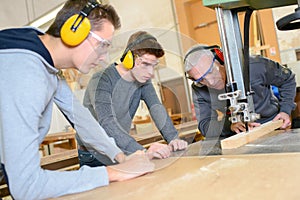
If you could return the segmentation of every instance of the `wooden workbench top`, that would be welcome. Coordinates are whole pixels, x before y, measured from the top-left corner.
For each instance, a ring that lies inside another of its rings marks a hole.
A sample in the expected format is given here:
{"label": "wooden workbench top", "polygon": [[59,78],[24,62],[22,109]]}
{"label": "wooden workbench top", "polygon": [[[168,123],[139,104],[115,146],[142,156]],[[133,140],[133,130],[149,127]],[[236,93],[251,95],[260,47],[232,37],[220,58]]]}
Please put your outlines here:
{"label": "wooden workbench top", "polygon": [[299,165],[300,161],[300,153],[283,153],[279,154],[263,154],[215,156],[175,157],[163,160],[156,160],[155,163],[158,170],[150,174],[135,179],[122,182],[115,182],[106,187],[99,188],[86,192],[57,198],[63,200],[87,199],[91,200],[96,199],[122,200],[161,199],[206,199],[213,200],[218,199],[225,200],[240,199],[244,200],[263,199],[299,199],[300,195],[299,191],[300,175]]}

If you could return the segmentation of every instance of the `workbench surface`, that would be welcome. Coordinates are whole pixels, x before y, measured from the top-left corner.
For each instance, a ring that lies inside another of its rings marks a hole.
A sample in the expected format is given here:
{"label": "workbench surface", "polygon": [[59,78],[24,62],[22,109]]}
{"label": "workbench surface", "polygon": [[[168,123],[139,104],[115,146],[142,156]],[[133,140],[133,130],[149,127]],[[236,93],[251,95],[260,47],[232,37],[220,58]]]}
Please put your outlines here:
{"label": "workbench surface", "polygon": [[57,199],[66,200],[87,199],[91,200],[96,199],[122,200],[161,199],[206,199],[213,200],[218,199],[222,200],[243,199],[241,200],[266,199],[300,199],[299,185],[300,183],[300,129],[285,131],[275,131],[255,141],[244,146],[230,151],[215,150],[218,145],[213,141],[203,141],[190,145],[187,151],[174,153],[171,158],[160,160],[153,160],[157,169],[152,173],[130,180],[122,182],[115,182],[106,187],[99,188],[86,192],[65,196]]}
{"label": "workbench surface", "polygon": [[281,153],[296,152],[300,152],[300,129],[290,129],[285,131],[283,130],[277,130],[270,133],[254,141],[237,148],[233,149],[221,149],[220,140],[207,140],[194,143],[190,146],[188,151],[186,154],[187,156],[210,155],[229,155],[250,154],[254,154]]}
{"label": "workbench surface", "polygon": [[233,155],[193,157],[187,157],[171,158],[161,161],[165,164],[162,169],[160,161],[156,160],[156,164],[160,168],[154,172],[135,179],[122,182],[111,183],[109,186],[78,194],[64,196],[58,199],[64,200],[87,199],[91,200],[102,199],[116,200],[167,199],[207,199],[211,200],[218,199],[226,200],[239,199],[245,200],[262,199],[299,199],[300,195],[299,191],[300,175],[299,165],[300,161],[300,153],[284,153],[280,154],[254,154],[233,156]]}

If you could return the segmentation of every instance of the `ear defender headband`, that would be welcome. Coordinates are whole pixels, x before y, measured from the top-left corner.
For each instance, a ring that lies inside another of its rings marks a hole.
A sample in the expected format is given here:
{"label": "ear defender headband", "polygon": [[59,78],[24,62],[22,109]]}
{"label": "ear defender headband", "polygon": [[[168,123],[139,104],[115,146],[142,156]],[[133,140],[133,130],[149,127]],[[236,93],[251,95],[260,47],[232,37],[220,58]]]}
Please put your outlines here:
{"label": "ear defender headband", "polygon": [[96,2],[87,2],[87,3],[83,9],[81,10],[79,14],[76,14],[67,19],[66,21],[63,25],[60,32],[61,38],[65,44],[69,45],[70,46],[76,46],[83,42],[89,34],[91,27],[90,21],[87,17],[93,9],[100,6],[100,4]]}
{"label": "ear defender headband", "polygon": [[143,41],[152,39],[156,41],[157,41],[156,38],[149,34],[144,34],[140,36],[134,41],[128,45],[120,59],[120,60],[125,68],[128,69],[132,69],[134,67],[135,63],[135,56],[132,50],[133,47],[143,42]]}
{"label": "ear defender headband", "polygon": [[221,65],[224,65],[224,58],[223,53],[219,46],[215,45],[211,46],[200,46],[196,47],[187,53],[184,59],[184,63],[186,63],[186,61],[188,57],[188,56],[197,51],[206,50],[210,50]]}

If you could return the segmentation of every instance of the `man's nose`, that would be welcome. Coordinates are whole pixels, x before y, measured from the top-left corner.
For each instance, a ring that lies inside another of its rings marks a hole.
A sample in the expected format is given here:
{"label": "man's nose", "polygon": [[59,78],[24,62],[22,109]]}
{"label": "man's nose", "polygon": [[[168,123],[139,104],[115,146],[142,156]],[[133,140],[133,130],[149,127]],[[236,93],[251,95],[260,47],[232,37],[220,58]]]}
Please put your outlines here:
{"label": "man's nose", "polygon": [[152,76],[154,75],[154,67],[149,67],[148,69],[148,73]]}
{"label": "man's nose", "polygon": [[108,58],[108,52],[104,53],[102,53],[99,55],[97,60],[99,61],[97,62],[106,61]]}

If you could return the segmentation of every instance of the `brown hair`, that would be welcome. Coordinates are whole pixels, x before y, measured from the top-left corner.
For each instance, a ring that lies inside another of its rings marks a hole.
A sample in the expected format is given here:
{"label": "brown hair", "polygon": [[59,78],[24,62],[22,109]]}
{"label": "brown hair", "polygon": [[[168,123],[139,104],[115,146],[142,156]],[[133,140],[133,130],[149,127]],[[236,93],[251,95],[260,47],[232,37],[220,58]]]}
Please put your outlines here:
{"label": "brown hair", "polygon": [[[62,9],[58,12],[54,21],[47,31],[46,32],[46,33],[55,37],[60,37],[60,32],[61,28],[67,19],[76,14],[79,14],[82,9],[86,6],[88,2],[95,2],[95,0],[68,0],[64,5]],[[121,26],[120,19],[116,11],[112,6],[107,4],[107,5],[100,4],[100,6],[96,7],[89,13],[88,18],[90,20],[91,24],[91,29],[94,30],[101,30],[104,21],[107,20],[112,23],[115,29],[119,29]]]}
{"label": "brown hair", "polygon": [[165,53],[162,47],[155,37],[151,35],[145,31],[139,31],[131,35],[128,41],[127,46],[126,48],[131,50],[135,56],[136,55],[141,56],[148,53],[149,54],[156,56],[158,58],[162,57]]}

